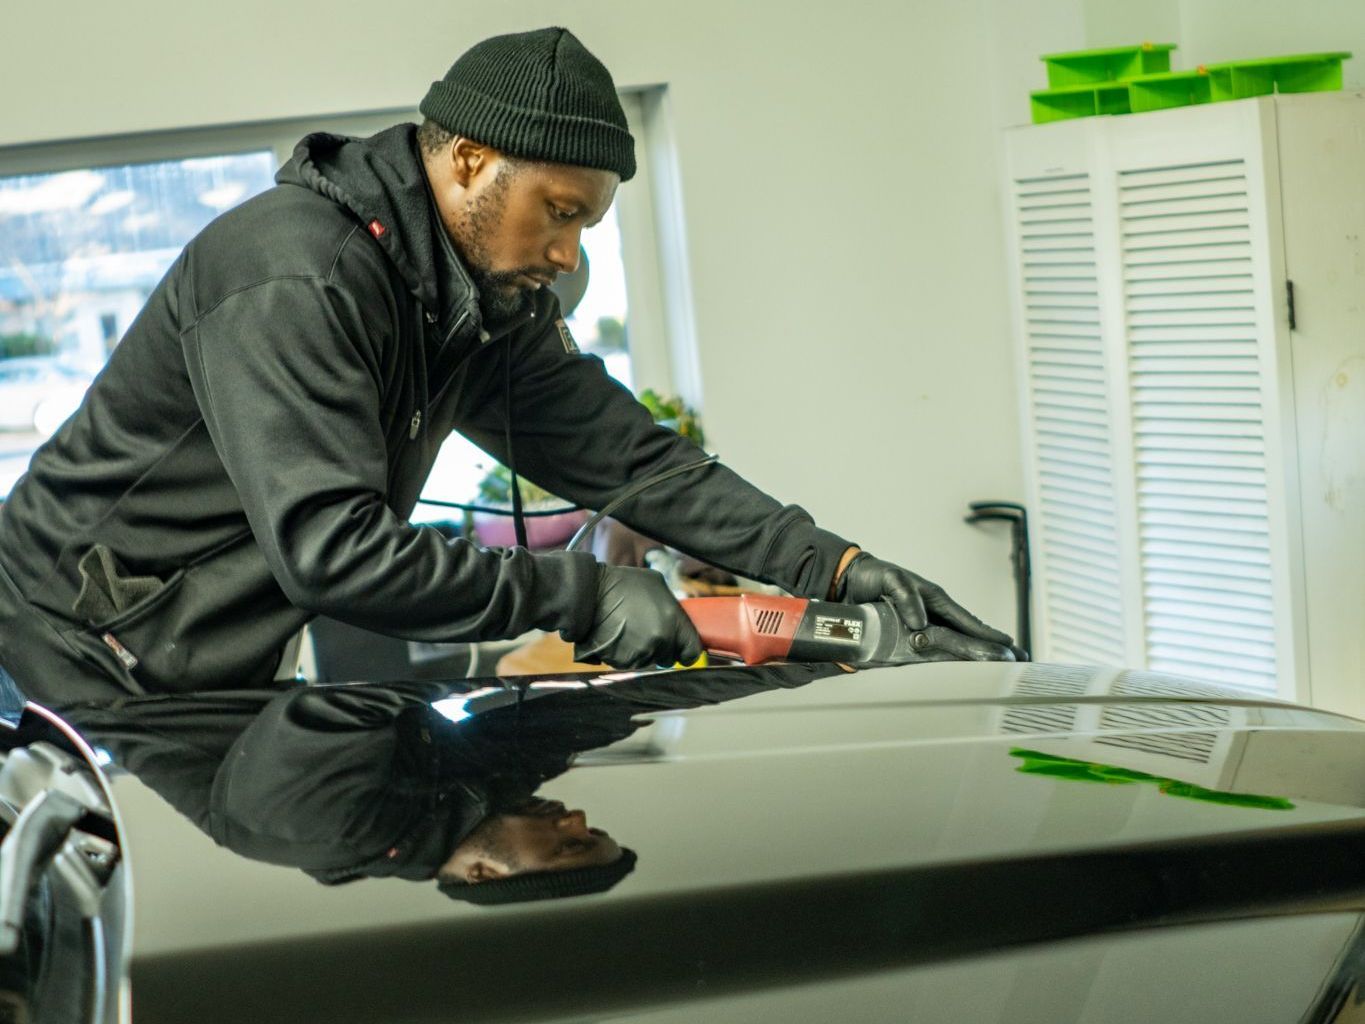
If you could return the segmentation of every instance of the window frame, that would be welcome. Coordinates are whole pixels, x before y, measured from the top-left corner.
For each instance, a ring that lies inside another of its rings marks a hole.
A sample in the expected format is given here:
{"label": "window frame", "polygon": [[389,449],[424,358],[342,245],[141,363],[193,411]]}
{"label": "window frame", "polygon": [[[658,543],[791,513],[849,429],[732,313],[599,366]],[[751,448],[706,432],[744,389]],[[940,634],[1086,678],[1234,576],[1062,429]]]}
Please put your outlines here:
{"label": "window frame", "polygon": [[[685,262],[680,257],[680,239],[670,239],[659,225],[681,222],[675,204],[660,204],[659,160],[649,135],[658,121],[663,88],[621,93],[621,98],[641,156],[637,178],[618,191],[616,200],[626,277],[632,375],[638,388],[651,387],[663,393],[679,393],[699,407],[699,373],[694,371],[696,347],[691,338],[690,298],[685,286],[668,288],[665,281],[685,276]],[[287,161],[301,137],[317,130],[364,137],[403,121],[420,123],[422,115],[412,108],[388,108],[350,113],[86,138],[0,147],[0,177],[51,173],[132,164],[271,151],[279,165]]]}

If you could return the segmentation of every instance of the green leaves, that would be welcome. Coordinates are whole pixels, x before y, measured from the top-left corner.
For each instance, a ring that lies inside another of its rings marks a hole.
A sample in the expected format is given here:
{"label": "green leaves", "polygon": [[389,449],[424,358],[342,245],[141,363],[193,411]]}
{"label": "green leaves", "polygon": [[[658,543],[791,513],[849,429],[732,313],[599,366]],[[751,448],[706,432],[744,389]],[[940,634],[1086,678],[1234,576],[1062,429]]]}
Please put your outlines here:
{"label": "green leaves", "polygon": [[695,410],[688,406],[680,396],[662,396],[653,389],[646,389],[639,395],[639,400],[649,411],[655,422],[671,429],[692,441],[699,447],[705,447],[704,433]]}

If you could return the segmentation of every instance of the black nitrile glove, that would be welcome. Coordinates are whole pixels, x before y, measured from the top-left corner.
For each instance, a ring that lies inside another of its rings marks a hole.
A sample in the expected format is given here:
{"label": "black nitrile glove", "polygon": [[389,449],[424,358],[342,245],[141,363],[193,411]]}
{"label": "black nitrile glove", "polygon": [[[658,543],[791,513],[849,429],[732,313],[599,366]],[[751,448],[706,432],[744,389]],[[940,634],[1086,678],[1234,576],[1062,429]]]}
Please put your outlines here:
{"label": "black nitrile glove", "polygon": [[603,565],[600,571],[593,624],[587,636],[574,645],[575,661],[590,663],[602,662],[620,669],[642,668],[679,663],[690,665],[701,656],[704,647],[696,629],[668,588],[662,576],[653,570],[629,567]]}
{"label": "black nitrile glove", "polygon": [[991,661],[1027,660],[1027,653],[1015,647],[1010,636],[987,625],[956,602],[938,585],[892,563],[878,559],[866,552],[859,552],[847,566],[836,588],[836,600],[852,603],[889,602],[908,629],[924,632],[932,648],[957,659]]}

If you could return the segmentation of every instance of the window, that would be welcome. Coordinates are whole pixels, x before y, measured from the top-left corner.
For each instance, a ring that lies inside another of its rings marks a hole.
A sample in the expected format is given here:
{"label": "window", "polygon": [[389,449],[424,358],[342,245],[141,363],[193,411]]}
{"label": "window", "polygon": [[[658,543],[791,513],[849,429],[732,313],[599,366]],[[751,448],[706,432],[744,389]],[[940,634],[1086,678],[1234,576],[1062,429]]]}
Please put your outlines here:
{"label": "window", "polygon": [[106,350],[111,351],[118,339],[119,335],[117,314],[105,313],[100,315],[100,328],[102,337],[105,343]]}
{"label": "window", "polygon": [[[29,147],[0,153],[0,379],[0,500],[25,470],[32,452],[77,406],[86,388],[182,247],[214,217],[273,184],[273,174],[302,136],[313,130],[363,136],[420,116],[404,110],[379,113]],[[653,203],[641,128],[650,111],[648,97],[622,97],[641,145],[641,174],[621,187],[607,219],[582,237],[590,269],[588,288],[568,325],[583,351],[602,356],[608,370],[628,387],[673,390],[656,253]],[[424,496],[455,501],[472,500],[493,460],[457,435],[445,444]],[[449,509],[419,504],[414,521],[450,520]]]}
{"label": "window", "polygon": [[75,408],[118,340],[117,324],[130,322],[186,242],[222,210],[273,184],[274,158],[269,149],[241,154],[139,163],[0,177],[0,231],[4,238],[4,258],[0,260],[0,494],[5,494],[26,468],[31,453]]}

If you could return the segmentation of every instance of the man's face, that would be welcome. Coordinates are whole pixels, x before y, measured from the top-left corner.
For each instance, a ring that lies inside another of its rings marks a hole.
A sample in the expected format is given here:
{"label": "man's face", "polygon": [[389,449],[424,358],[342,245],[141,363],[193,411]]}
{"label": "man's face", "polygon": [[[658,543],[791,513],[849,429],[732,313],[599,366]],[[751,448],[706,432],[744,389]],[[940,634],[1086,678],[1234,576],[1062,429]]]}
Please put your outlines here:
{"label": "man's face", "polygon": [[435,189],[445,226],[476,283],[485,315],[497,318],[516,312],[524,305],[530,292],[549,285],[559,273],[570,273],[578,266],[581,232],[601,221],[613,201],[619,177],[613,172],[564,165],[509,160],[494,150],[479,146],[472,158],[457,143],[450,157],[453,188]]}
{"label": "man's face", "polygon": [[528,872],[564,870],[611,863],[621,858],[622,850],[613,838],[602,830],[589,828],[583,810],[567,810],[562,802],[533,798],[520,806],[491,816],[479,825],[458,847],[450,865],[469,882],[479,882]]}

